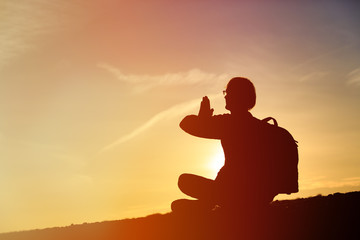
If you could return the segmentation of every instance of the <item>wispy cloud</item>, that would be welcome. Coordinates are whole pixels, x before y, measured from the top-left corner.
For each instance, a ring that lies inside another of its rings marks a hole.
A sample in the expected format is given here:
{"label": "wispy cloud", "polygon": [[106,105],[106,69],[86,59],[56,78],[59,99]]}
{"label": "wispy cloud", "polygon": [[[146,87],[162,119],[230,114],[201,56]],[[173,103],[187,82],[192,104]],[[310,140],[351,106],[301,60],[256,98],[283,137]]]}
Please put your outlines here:
{"label": "wispy cloud", "polygon": [[312,72],[303,76],[298,80],[301,82],[306,82],[320,79],[326,76],[327,74],[328,76],[328,72],[322,71],[314,71],[316,72]]}
{"label": "wispy cloud", "polygon": [[[134,138],[140,134],[147,130],[157,123],[163,120],[170,119],[178,116],[181,115],[187,114],[193,110],[199,107],[201,99],[194,99],[174,106],[163,111],[158,113],[151,118],[143,124],[128,134],[119,138],[119,139],[101,149],[99,153],[107,151],[112,148],[117,146]],[[218,94],[214,95],[209,95],[210,100],[211,99],[215,99],[221,97],[221,94]]]}
{"label": "wispy cloud", "polygon": [[305,67],[313,64],[325,58],[329,58],[333,55],[346,49],[348,49],[356,45],[354,44],[347,44],[330,50],[323,53],[324,54],[317,55],[313,57],[307,59],[301,63],[294,66],[290,71],[296,71]]}
{"label": "wispy cloud", "polygon": [[357,68],[350,72],[347,76],[348,77],[347,80],[347,84],[349,85],[353,85],[360,86],[360,67],[358,68]]}
{"label": "wispy cloud", "polygon": [[0,2],[0,69],[8,64],[16,57],[25,53],[30,50],[37,48],[34,39],[43,34],[48,34],[57,30],[62,26],[68,25],[69,14],[74,8],[74,3],[66,3],[65,1],[57,0],[50,1],[42,0],[15,1],[9,0],[5,0]]}
{"label": "wispy cloud", "polygon": [[111,65],[104,63],[99,63],[97,67],[104,69],[114,75],[121,82],[134,85],[134,91],[138,93],[143,92],[154,87],[159,86],[184,85],[190,85],[208,82],[208,83],[212,83],[221,81],[223,82],[230,77],[228,74],[223,74],[219,75],[205,72],[196,68],[190,70],[185,72],[169,73],[161,75],[154,76],[148,75],[143,75],[125,74],[119,69]]}
{"label": "wispy cloud", "polygon": [[321,177],[317,178],[304,180],[300,182],[300,186],[302,190],[309,190],[323,188],[334,188],[345,187],[360,186],[360,177],[354,177],[344,178],[337,181],[332,180],[328,180],[324,177]]}

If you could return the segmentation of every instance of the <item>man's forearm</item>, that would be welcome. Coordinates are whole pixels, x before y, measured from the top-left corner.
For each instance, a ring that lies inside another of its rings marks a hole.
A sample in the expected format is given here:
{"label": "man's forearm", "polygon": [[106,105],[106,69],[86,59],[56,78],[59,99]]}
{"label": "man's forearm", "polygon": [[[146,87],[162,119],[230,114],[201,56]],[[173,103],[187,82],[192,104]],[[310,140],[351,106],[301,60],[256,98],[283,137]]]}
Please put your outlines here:
{"label": "man's forearm", "polygon": [[190,134],[192,134],[193,130],[198,126],[196,126],[198,121],[198,116],[194,115],[188,115],[181,121],[179,125],[182,130]]}

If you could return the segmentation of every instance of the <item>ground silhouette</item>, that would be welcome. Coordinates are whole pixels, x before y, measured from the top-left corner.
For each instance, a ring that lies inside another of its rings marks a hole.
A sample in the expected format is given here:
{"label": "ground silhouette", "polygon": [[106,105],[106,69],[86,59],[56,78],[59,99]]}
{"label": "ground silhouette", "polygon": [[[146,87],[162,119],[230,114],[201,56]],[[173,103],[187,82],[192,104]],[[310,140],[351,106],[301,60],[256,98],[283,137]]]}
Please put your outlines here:
{"label": "ground silhouette", "polygon": [[326,196],[318,196],[293,200],[285,200],[272,202],[266,215],[251,224],[240,216],[231,216],[223,214],[221,210],[215,210],[210,213],[156,214],[141,218],[95,223],[87,223],[62,227],[0,234],[0,240],[42,240],[47,239],[55,240],[59,239],[76,240],[103,239],[107,240],[118,239],[272,239],[327,239],[358,239],[360,235],[360,192],[350,192],[348,193],[337,193]]}

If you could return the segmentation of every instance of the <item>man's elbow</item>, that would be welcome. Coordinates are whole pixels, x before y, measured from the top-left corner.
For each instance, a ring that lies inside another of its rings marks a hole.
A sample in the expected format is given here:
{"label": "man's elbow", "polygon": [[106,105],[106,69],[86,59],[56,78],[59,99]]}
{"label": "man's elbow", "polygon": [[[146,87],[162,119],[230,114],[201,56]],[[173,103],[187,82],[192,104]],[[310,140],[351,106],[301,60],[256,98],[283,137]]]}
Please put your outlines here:
{"label": "man's elbow", "polygon": [[196,120],[197,116],[195,115],[189,115],[187,116],[181,121],[179,125],[182,130],[186,132],[189,132],[190,130],[194,124]]}

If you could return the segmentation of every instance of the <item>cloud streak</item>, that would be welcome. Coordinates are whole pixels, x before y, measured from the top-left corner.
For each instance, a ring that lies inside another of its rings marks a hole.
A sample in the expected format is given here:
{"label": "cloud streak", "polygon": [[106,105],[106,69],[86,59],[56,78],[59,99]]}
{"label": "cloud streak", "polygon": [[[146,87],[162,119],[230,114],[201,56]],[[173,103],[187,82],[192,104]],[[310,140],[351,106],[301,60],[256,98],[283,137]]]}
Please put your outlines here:
{"label": "cloud streak", "polygon": [[360,86],[360,67],[358,68],[357,68],[352,71],[347,75],[348,79],[347,80],[347,84],[350,85]]}
{"label": "cloud streak", "polygon": [[134,91],[137,93],[141,93],[152,88],[159,86],[189,85],[199,84],[207,82],[211,82],[212,83],[221,81],[223,82],[230,77],[228,74],[223,74],[219,75],[202,71],[196,68],[190,70],[185,72],[171,73],[155,76],[145,75],[141,75],[125,74],[119,69],[113,66],[106,63],[98,63],[98,67],[107,71],[116,77],[116,79],[123,83],[130,84],[134,84]]}
{"label": "cloud streak", "polygon": [[302,190],[309,190],[323,188],[332,188],[349,187],[360,186],[360,177],[354,177],[344,178],[337,181],[330,181],[325,179],[325,177],[318,177],[320,178],[313,179],[309,179],[301,182],[300,185]]}
{"label": "cloud streak", "polygon": [[327,58],[331,58],[331,56],[346,49],[348,49],[355,46],[355,44],[347,44],[342,46],[341,46],[328,51],[323,53],[323,54],[312,57],[307,59],[301,63],[289,70],[292,71],[296,71],[310,65],[315,63],[322,59]]}
{"label": "cloud streak", "polygon": [[[155,115],[143,124],[128,134],[119,138],[119,139],[101,149],[99,153],[101,153],[109,150],[136,137],[156,124],[161,121],[173,118],[178,116],[187,114],[191,111],[199,107],[200,105],[200,100],[202,99],[195,99],[179,104],[178,104],[159,113]],[[222,96],[221,94],[217,94],[215,95],[209,95],[209,98],[214,99],[218,98]]]}
{"label": "cloud streak", "polygon": [[320,79],[328,75],[330,73],[323,71],[315,71],[303,76],[298,80],[301,82],[306,82]]}
{"label": "cloud streak", "polygon": [[72,23],[69,20],[75,5],[72,3],[66,3],[65,1],[57,0],[49,1],[39,0],[17,1],[5,0],[0,2],[0,69],[9,64],[14,58],[38,47],[34,41],[39,36],[54,32]]}

